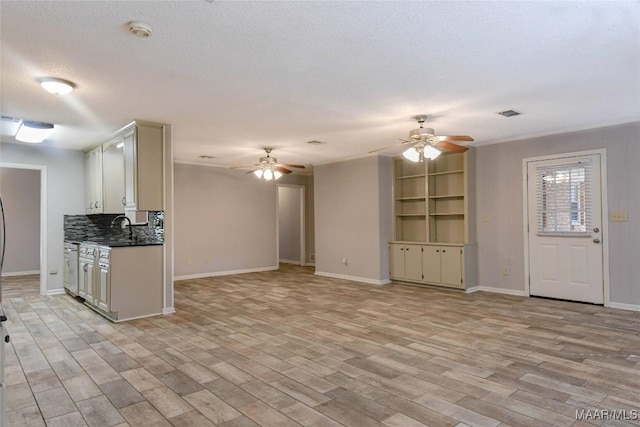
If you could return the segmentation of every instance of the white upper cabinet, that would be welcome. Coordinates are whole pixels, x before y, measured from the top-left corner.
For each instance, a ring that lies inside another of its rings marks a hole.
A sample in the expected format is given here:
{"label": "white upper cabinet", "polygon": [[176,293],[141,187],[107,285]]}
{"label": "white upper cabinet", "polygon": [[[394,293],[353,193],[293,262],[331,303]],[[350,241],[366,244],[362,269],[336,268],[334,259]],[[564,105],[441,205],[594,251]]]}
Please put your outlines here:
{"label": "white upper cabinet", "polygon": [[99,147],[85,153],[85,196],[86,214],[92,214],[103,213],[103,192],[102,185],[103,179],[102,172],[102,149]]}

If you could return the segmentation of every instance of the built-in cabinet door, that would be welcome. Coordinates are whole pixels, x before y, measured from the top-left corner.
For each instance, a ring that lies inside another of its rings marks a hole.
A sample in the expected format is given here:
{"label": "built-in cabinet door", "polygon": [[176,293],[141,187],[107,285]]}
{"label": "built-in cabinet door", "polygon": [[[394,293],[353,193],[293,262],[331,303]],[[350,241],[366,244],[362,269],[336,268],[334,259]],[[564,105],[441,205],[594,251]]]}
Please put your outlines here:
{"label": "built-in cabinet door", "polygon": [[134,127],[123,134],[124,150],[124,166],[125,188],[125,202],[126,206],[135,210],[136,206],[137,189],[136,186],[137,179],[136,178],[137,169],[136,164],[136,129]]}
{"label": "built-in cabinet door", "polygon": [[81,258],[79,261],[79,266],[78,289],[78,295],[83,298],[86,298],[87,281],[91,281],[89,279],[88,267],[88,263],[86,259]]}
{"label": "built-in cabinet door", "polygon": [[462,286],[462,259],[461,248],[455,247],[441,247],[441,282],[446,285],[458,286]]}
{"label": "built-in cabinet door", "polygon": [[85,154],[85,171],[85,212],[88,214],[92,214],[93,212],[94,192],[94,188],[92,176],[93,171],[92,160],[91,152]]}
{"label": "built-in cabinet door", "polygon": [[110,269],[109,264],[100,263],[99,268],[99,279],[97,285],[97,291],[95,296],[95,300],[97,307],[105,311],[109,311],[110,305],[109,296],[110,298]]}
{"label": "built-in cabinet door", "polygon": [[103,185],[104,213],[116,214],[120,214],[125,212],[125,185],[124,148],[122,136],[119,136],[102,146],[103,178]]}
{"label": "built-in cabinet door", "polygon": [[400,244],[390,244],[390,261],[391,259],[390,268],[390,274],[392,278],[396,278],[401,279],[405,277],[404,245]]}
{"label": "built-in cabinet door", "polygon": [[441,259],[440,247],[436,246],[423,246],[422,258],[423,278],[424,282],[436,283],[440,283],[441,278],[441,274],[440,257]]}
{"label": "built-in cabinet door", "polygon": [[69,287],[70,283],[70,255],[69,250],[65,248],[64,253],[63,277],[63,282],[65,287]]}
{"label": "built-in cabinet door", "polygon": [[421,246],[417,245],[404,245],[404,256],[405,278],[408,280],[415,280],[419,281],[422,280],[422,265]]}
{"label": "built-in cabinet door", "polygon": [[86,268],[85,289],[85,295],[84,297],[86,302],[93,304],[94,302],[94,285],[95,287],[94,272],[95,270],[93,261],[86,264]]}

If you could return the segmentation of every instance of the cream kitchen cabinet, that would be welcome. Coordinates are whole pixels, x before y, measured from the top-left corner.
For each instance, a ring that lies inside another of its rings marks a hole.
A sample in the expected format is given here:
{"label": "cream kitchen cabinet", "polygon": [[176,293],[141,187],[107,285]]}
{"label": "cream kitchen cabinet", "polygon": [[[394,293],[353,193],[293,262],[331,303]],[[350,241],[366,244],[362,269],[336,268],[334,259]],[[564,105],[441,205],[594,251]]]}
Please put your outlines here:
{"label": "cream kitchen cabinet", "polygon": [[163,194],[163,126],[154,124],[134,122],[122,130],[124,145],[124,160],[125,196],[126,211],[159,211],[164,209]]}
{"label": "cream kitchen cabinet", "polygon": [[102,157],[102,149],[98,147],[85,153],[85,193],[86,213],[89,214],[103,213],[103,191],[102,186],[103,182]]}
{"label": "cream kitchen cabinet", "polygon": [[121,214],[125,212],[125,180],[124,141],[121,135],[119,135],[108,141],[102,146],[103,180],[103,195],[104,213],[115,214]]}

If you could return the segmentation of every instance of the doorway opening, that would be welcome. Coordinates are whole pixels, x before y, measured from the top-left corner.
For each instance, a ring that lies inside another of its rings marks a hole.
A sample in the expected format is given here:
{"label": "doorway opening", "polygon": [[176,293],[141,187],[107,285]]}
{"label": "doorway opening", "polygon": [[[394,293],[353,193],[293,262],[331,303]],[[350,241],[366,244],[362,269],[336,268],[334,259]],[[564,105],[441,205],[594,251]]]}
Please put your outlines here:
{"label": "doorway opening", "polygon": [[47,222],[46,185],[47,179],[46,166],[8,163],[0,163],[0,170],[2,174],[0,185],[5,211],[5,220],[7,228],[5,261],[3,271],[3,294],[6,286],[7,292],[24,290],[27,294],[31,292],[26,288],[36,287],[40,295],[47,295]]}
{"label": "doorway opening", "polygon": [[277,189],[277,227],[278,231],[277,246],[278,259],[279,263],[289,263],[304,266],[306,257],[305,248],[305,189],[304,185],[298,185],[278,184]]}

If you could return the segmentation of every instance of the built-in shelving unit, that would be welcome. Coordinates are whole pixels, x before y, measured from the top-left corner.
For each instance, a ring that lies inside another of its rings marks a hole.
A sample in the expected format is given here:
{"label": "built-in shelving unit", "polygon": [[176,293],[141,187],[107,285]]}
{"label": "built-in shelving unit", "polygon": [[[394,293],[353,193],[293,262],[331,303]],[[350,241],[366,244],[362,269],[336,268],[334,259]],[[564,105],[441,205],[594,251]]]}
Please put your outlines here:
{"label": "built-in shelving unit", "polygon": [[394,158],[394,206],[395,240],[390,243],[391,275],[393,279],[452,287],[466,288],[476,281],[476,259],[474,203],[473,168],[475,152],[471,149],[464,153],[444,153],[434,160],[414,163],[402,157]]}

